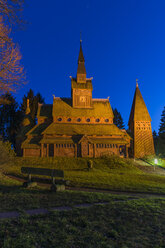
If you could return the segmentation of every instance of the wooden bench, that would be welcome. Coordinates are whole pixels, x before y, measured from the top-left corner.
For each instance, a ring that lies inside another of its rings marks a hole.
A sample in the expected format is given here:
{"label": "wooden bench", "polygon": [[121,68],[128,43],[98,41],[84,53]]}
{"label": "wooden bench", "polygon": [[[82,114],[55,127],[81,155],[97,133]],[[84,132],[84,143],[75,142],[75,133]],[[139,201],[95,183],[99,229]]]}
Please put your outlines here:
{"label": "wooden bench", "polygon": [[32,175],[37,175],[50,176],[52,180],[51,190],[56,192],[57,191],[64,191],[65,189],[66,181],[62,180],[62,183],[59,184],[58,182],[56,185],[56,177],[64,179],[64,172],[63,170],[59,170],[43,168],[24,167],[21,168],[21,173],[29,175],[28,176],[28,180],[25,182],[23,184],[24,187],[32,187],[36,185],[37,183],[34,184],[34,177],[32,180]]}

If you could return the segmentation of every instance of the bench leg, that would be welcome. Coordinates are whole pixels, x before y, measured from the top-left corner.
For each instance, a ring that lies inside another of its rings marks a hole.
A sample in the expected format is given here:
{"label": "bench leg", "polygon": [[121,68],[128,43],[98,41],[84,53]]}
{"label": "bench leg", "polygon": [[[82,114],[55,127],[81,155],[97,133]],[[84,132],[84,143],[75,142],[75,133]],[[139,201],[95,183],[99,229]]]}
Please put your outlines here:
{"label": "bench leg", "polygon": [[52,185],[55,185],[55,179],[56,178],[52,177]]}
{"label": "bench leg", "polygon": [[31,182],[31,174],[28,174],[28,182]]}

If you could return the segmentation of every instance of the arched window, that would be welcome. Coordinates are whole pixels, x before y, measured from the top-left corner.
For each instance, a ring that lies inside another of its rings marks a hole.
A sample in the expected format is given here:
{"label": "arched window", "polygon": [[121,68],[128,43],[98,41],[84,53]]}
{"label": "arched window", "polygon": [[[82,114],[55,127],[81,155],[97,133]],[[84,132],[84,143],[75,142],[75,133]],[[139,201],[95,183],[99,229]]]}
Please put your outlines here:
{"label": "arched window", "polygon": [[71,118],[68,118],[67,121],[70,122],[71,120]]}
{"label": "arched window", "polygon": [[96,122],[100,122],[100,119],[98,118],[97,117]]}
{"label": "arched window", "polygon": [[109,122],[109,119],[105,119],[105,122]]}
{"label": "arched window", "polygon": [[86,121],[89,122],[90,122],[90,118],[87,118]]}
{"label": "arched window", "polygon": [[62,118],[58,118],[58,121],[62,121]]}
{"label": "arched window", "polygon": [[77,122],[80,122],[81,120],[81,118],[79,118],[78,117]]}

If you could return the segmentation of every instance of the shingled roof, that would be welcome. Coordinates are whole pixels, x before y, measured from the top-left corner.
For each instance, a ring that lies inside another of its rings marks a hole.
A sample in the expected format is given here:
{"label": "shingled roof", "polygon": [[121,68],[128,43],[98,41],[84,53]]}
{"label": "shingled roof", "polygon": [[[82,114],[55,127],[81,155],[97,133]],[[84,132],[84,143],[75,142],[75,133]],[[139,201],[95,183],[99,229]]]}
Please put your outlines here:
{"label": "shingled roof", "polygon": [[85,64],[85,60],[83,54],[82,48],[82,44],[81,43],[83,42],[80,41],[80,48],[78,60],[78,65],[77,74],[86,74]]}
{"label": "shingled roof", "polygon": [[56,123],[52,123],[41,133],[44,134],[48,134],[55,135],[53,134],[60,135],[71,135],[69,136],[76,135],[109,135],[107,136],[113,135],[117,136],[117,135],[121,136],[125,136],[125,135],[116,125],[112,124],[89,124],[71,124],[59,123],[61,124]]}
{"label": "shingled roof", "polygon": [[53,117],[57,116],[74,117],[83,117],[81,116],[88,117],[93,117],[98,118],[102,117],[109,118],[113,118],[113,112],[110,104],[108,99],[93,99],[92,106],[92,108],[87,109],[83,108],[81,109],[73,108],[71,98],[55,98],[53,104]]}
{"label": "shingled roof", "polygon": [[134,97],[132,106],[128,124],[131,125],[129,124],[133,121],[151,121],[151,118],[148,111],[142,96],[138,86],[137,84]]}
{"label": "shingled roof", "polygon": [[52,118],[52,106],[54,105],[50,104],[38,104],[38,106],[37,117],[48,118]]}

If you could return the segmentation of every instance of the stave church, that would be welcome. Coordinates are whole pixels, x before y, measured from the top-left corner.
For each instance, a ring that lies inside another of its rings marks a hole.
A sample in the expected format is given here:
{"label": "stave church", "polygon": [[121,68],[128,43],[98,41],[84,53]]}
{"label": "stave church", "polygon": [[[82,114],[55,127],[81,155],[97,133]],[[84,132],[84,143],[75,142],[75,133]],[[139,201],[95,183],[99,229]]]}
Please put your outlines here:
{"label": "stave church", "polygon": [[96,99],[92,97],[93,86],[92,85],[92,78],[87,78],[84,57],[82,49],[82,43],[80,40],[80,49],[78,59],[77,77],[71,77],[71,98],[62,98],[54,96],[52,104],[38,104],[37,121],[37,125],[33,126],[30,114],[29,100],[27,98],[27,106],[25,115],[20,132],[17,137],[17,153],[26,157],[64,157],[97,157],[114,154],[123,157],[132,157],[139,158],[147,155],[154,154],[154,148],[151,125],[151,119],[137,83],[136,86],[135,93],[132,106],[128,126],[129,124],[129,132],[124,129],[119,129],[113,122],[114,117],[109,98],[105,99]]}

